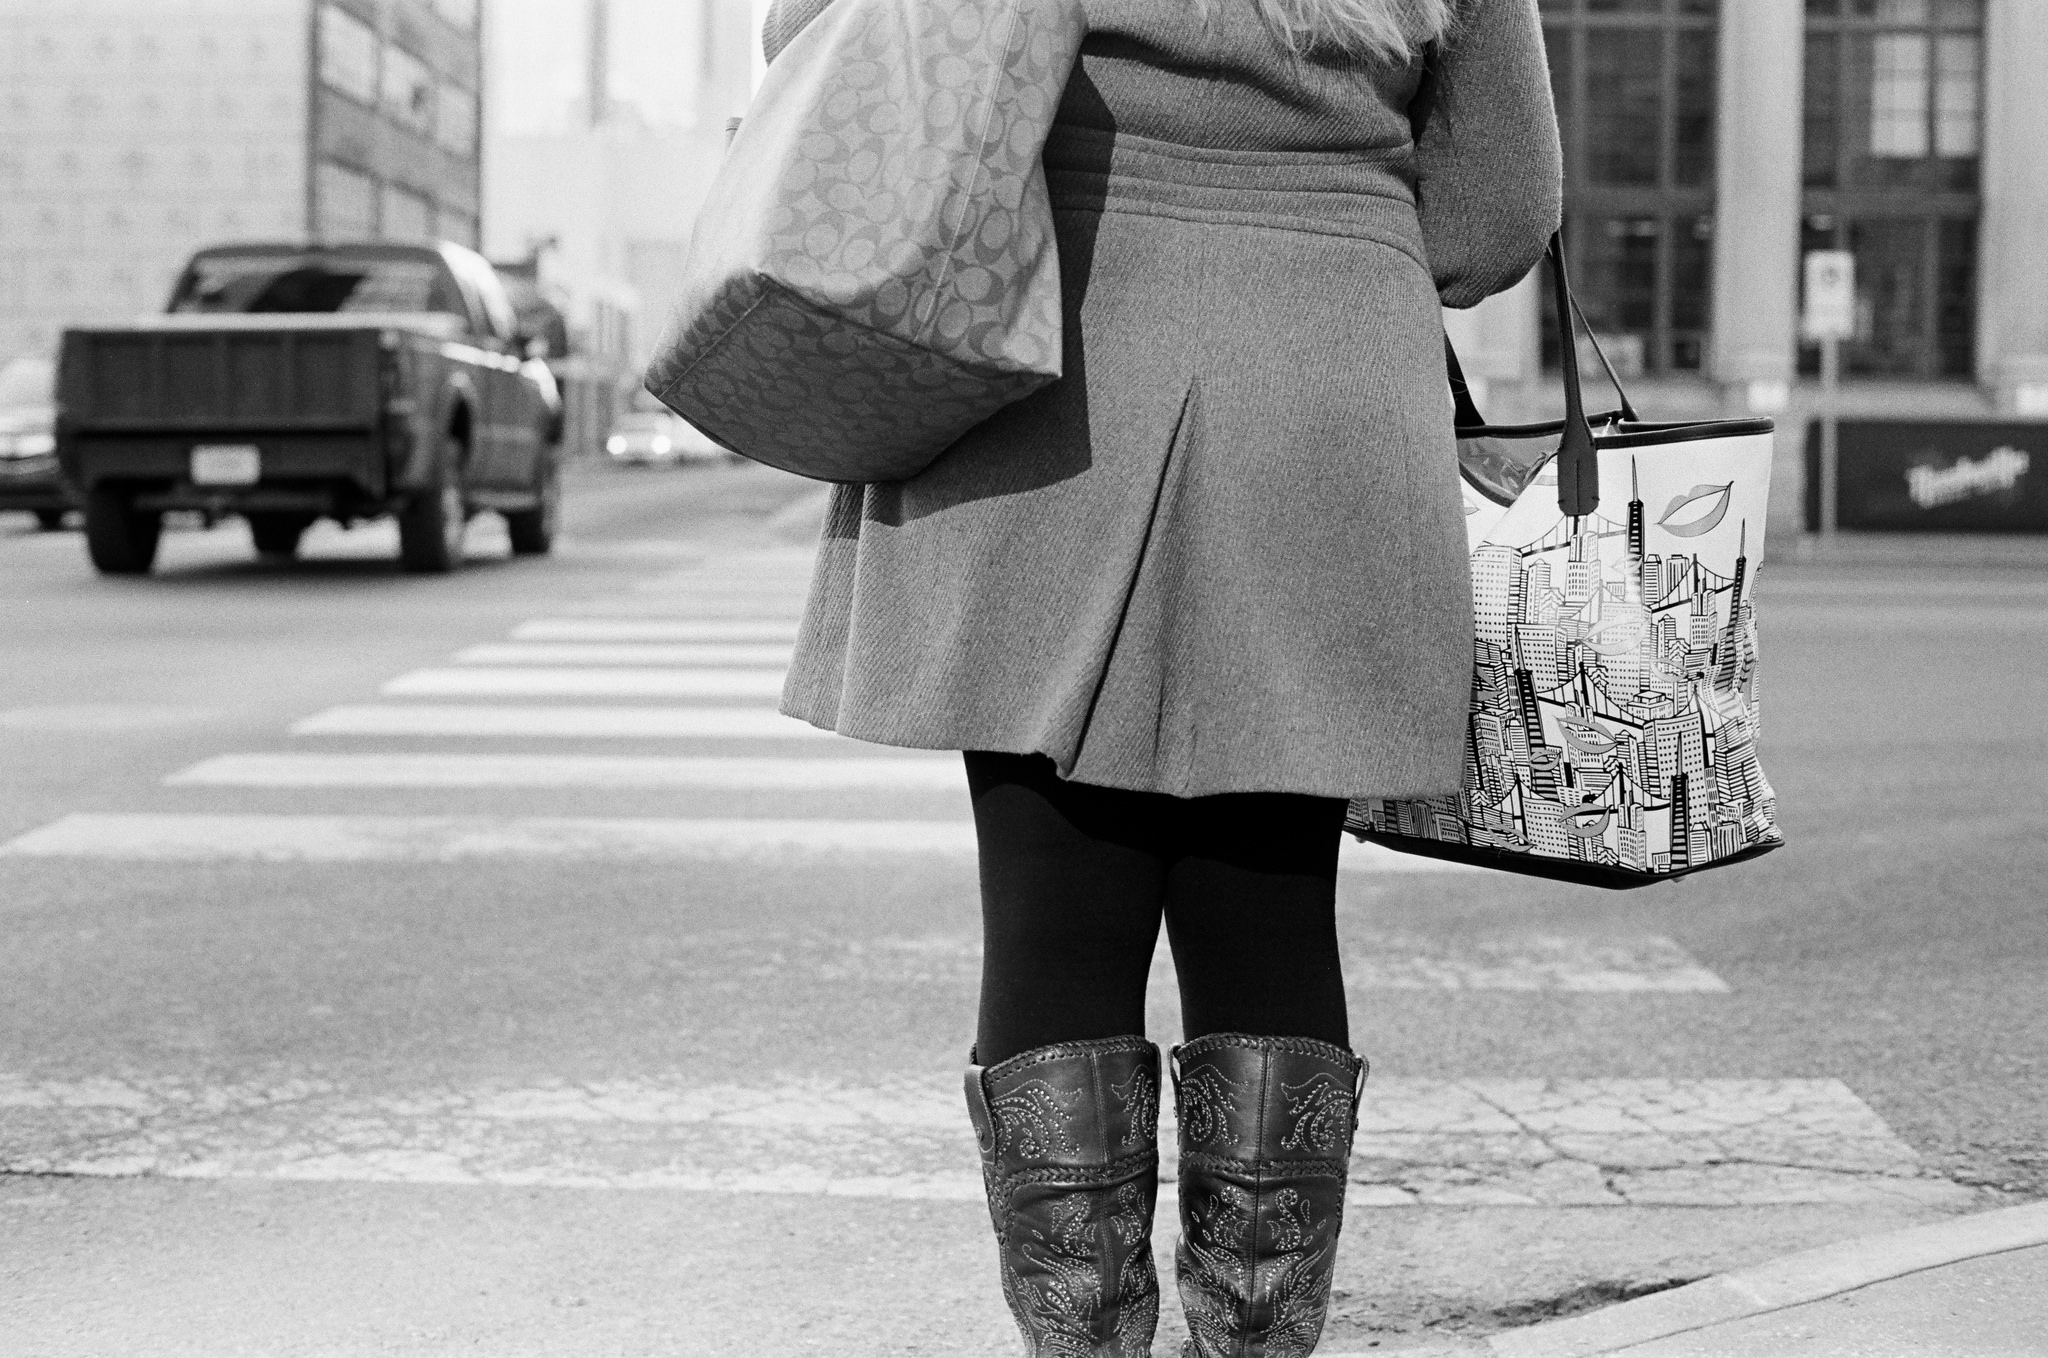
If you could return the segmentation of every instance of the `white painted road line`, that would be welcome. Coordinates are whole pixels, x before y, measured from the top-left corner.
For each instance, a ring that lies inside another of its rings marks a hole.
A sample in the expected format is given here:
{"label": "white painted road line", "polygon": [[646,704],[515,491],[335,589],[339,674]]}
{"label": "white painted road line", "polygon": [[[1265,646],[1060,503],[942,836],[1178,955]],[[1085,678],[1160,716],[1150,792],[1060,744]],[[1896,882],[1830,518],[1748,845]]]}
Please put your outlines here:
{"label": "white painted road line", "polygon": [[786,669],[793,657],[792,645],[768,643],[659,643],[609,642],[605,643],[493,643],[468,647],[452,657],[453,663],[467,665],[620,665],[715,667],[734,666],[756,666]]}
{"label": "white painted road line", "polygon": [[[980,1200],[975,1150],[952,1074],[891,1078],[857,1085],[799,1076],[749,1085],[626,1080],[367,1093],[315,1078],[241,1087],[146,1079],[0,1080],[0,1173],[456,1183]],[[1730,1206],[1798,1203],[1969,1205],[1973,1191],[1934,1176],[1855,1093],[1835,1080],[1650,1080],[1376,1079],[1368,1083],[1352,1168],[1353,1205]],[[1170,1120],[1162,1140],[1172,1177]]]}
{"label": "white painted road line", "polygon": [[666,739],[783,739],[851,741],[765,707],[613,707],[448,705],[353,705],[336,707],[301,720],[290,728],[293,735]]}
{"label": "white painted road line", "polygon": [[476,668],[468,669],[429,669],[412,672],[387,682],[380,691],[389,696],[475,696],[774,697],[780,694],[784,678],[780,670],[653,668]]}
{"label": "white painted road line", "polygon": [[[1472,937],[1461,932],[1429,936],[1365,931],[1347,927],[1340,935],[1346,989],[1356,992],[1436,990],[1569,994],[1728,994],[1729,986],[1668,938],[1644,936],[1618,938]],[[677,976],[715,986],[723,976],[779,974],[816,982],[849,981],[885,989],[937,985],[972,988],[978,981],[983,953],[977,938],[949,935],[846,937],[830,933],[728,932],[682,936]],[[1171,997],[1178,989],[1168,947],[1156,951],[1148,983],[1155,997]]]}
{"label": "white painted road line", "polygon": [[514,642],[639,642],[700,643],[794,642],[798,628],[793,621],[726,621],[706,622],[592,618],[553,618],[532,620],[517,627],[511,635]]}
{"label": "white painted road line", "polygon": [[44,734],[87,732],[121,732],[158,730],[223,720],[233,714],[228,709],[126,704],[86,704],[46,705],[0,709],[0,730]]}
{"label": "white painted road line", "polygon": [[974,833],[968,821],[531,818],[280,815],[76,814],[0,845],[0,856],[166,861],[370,862],[379,861],[444,862],[491,858],[766,860],[785,862],[808,856],[859,857],[890,855],[972,856]]}
{"label": "white painted road line", "polygon": [[[111,813],[69,815],[0,846],[0,856],[169,861],[272,861],[276,862],[445,861],[503,857],[617,859],[638,858],[719,859],[816,856],[921,855],[971,858],[976,850],[969,820],[719,819]],[[1441,863],[1347,841],[1339,863],[1346,871],[1426,872],[1446,870]]]}
{"label": "white painted road line", "polygon": [[774,622],[793,628],[804,611],[801,598],[783,600],[722,597],[694,597],[676,594],[596,599],[584,604],[567,606],[562,611],[587,616],[669,617],[683,619]]}
{"label": "white painted road line", "polygon": [[648,579],[635,582],[631,589],[641,595],[673,595],[692,598],[744,601],[757,600],[785,603],[801,609],[808,595],[809,581],[792,577],[755,579],[738,576],[710,577],[699,574]]}
{"label": "white painted road line", "polygon": [[965,778],[957,757],[932,755],[874,758],[781,759],[767,758],[401,753],[243,753],[213,757],[166,778],[166,785],[291,788],[352,787],[542,788],[547,787],[768,789],[797,791],[927,789],[965,792]]}
{"label": "white painted road line", "polygon": [[1597,994],[1661,993],[1726,994],[1731,988],[1713,972],[1701,966],[1675,941],[1656,936],[1611,939],[1541,936],[1496,939],[1377,933],[1346,947],[1346,978],[1351,987],[1378,990],[1468,990]]}

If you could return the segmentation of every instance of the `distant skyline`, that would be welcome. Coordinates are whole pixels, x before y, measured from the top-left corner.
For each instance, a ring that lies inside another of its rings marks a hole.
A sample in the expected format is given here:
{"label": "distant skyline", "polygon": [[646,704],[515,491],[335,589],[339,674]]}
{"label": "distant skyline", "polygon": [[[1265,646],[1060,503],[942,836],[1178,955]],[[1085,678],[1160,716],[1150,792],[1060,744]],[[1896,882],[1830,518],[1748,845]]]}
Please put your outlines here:
{"label": "distant skyline", "polygon": [[[586,96],[589,0],[486,0],[490,67],[489,121],[494,134],[514,136],[562,132],[581,116]],[[651,125],[687,125],[693,121],[702,32],[698,0],[610,0],[610,77],[612,102],[629,106]],[[757,0],[753,7],[757,28],[767,5]],[[760,63],[758,43],[754,43],[756,69]]]}

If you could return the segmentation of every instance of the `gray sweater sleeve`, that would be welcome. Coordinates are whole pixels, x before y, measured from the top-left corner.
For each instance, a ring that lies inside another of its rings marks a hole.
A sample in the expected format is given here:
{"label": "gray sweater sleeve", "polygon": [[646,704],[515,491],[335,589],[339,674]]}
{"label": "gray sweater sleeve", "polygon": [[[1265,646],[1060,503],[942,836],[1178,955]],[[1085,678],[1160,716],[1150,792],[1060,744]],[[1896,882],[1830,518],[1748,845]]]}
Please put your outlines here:
{"label": "gray sweater sleeve", "polygon": [[1440,54],[1434,97],[1417,137],[1415,162],[1420,219],[1435,280],[1444,305],[1467,308],[1516,284],[1539,260],[1563,213],[1560,142],[1536,0],[1468,0],[1461,20]]}
{"label": "gray sweater sleeve", "polygon": [[763,45],[766,58],[772,62],[783,48],[806,26],[829,5],[830,0],[773,0],[763,27]]}

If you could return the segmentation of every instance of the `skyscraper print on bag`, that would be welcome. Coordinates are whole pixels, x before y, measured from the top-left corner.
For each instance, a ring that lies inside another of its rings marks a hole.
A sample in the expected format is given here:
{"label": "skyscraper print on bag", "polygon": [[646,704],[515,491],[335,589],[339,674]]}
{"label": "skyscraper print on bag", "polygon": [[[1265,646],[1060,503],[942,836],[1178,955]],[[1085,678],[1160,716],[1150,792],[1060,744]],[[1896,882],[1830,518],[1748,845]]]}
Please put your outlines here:
{"label": "skyscraper print on bag", "polygon": [[1759,854],[1781,844],[1773,793],[1758,762],[1756,575],[1762,556],[1772,436],[1740,425],[1655,426],[1611,425],[1597,435],[1600,505],[1590,516],[1568,517],[1559,508],[1554,432],[1539,440],[1532,431],[1461,431],[1460,451],[1475,603],[1475,673],[1462,790],[1453,796],[1411,800],[1364,799],[1351,804],[1350,829],[1393,847],[1607,886],[1636,885]]}

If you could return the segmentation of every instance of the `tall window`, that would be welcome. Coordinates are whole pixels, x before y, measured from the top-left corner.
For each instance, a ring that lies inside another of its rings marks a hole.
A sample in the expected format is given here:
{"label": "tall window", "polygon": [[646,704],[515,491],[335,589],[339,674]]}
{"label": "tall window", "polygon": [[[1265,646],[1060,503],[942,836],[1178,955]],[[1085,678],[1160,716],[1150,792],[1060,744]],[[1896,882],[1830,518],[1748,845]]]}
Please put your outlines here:
{"label": "tall window", "polygon": [[468,156],[475,153],[478,116],[478,99],[474,93],[453,83],[443,81],[435,100],[436,114],[435,135],[438,142],[446,149],[459,155]]}
{"label": "tall window", "polygon": [[[1973,372],[1983,56],[1983,0],[1807,0],[1803,245],[1806,249],[1847,248],[1858,256],[1858,336],[1843,348],[1847,371],[1873,375],[1967,378]],[[1810,349],[1801,356],[1805,371],[1817,368],[1817,355]]]}
{"label": "tall window", "polygon": [[398,185],[385,184],[382,192],[379,236],[385,239],[410,241],[429,240],[435,237],[436,216],[434,203],[421,194]]}
{"label": "tall window", "polygon": [[[1693,371],[1702,366],[1710,318],[1719,0],[1540,0],[1565,148],[1567,240],[1577,288],[1591,325],[1620,367],[1636,371]],[[1555,362],[1554,340],[1546,340],[1546,360]]]}
{"label": "tall window", "polygon": [[384,108],[395,121],[417,132],[426,133],[433,124],[435,83],[432,73],[423,61],[401,48],[393,46],[386,49],[382,80],[382,100]]}
{"label": "tall window", "polygon": [[322,7],[319,17],[320,76],[324,85],[373,107],[377,101],[379,77],[379,42],[375,31],[360,19],[330,4]]}
{"label": "tall window", "polygon": [[478,12],[478,0],[432,0],[432,8],[451,25],[464,32],[473,32],[477,26]]}
{"label": "tall window", "polygon": [[376,183],[371,177],[353,168],[322,160],[315,166],[315,201],[317,205],[314,238],[328,242],[365,240],[376,235]]}

